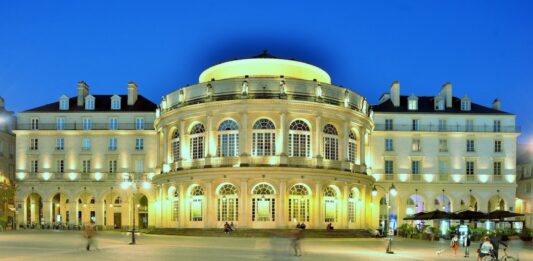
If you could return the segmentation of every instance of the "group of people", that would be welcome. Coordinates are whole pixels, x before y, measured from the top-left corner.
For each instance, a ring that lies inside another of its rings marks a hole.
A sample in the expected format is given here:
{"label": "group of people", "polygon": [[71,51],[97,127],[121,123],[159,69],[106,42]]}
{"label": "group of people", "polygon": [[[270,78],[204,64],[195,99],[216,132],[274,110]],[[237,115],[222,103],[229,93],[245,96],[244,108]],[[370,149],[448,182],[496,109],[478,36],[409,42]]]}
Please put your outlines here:
{"label": "group of people", "polygon": [[[493,256],[498,258],[499,254],[498,252],[500,244],[507,248],[507,246],[501,239],[501,237],[495,235],[491,238],[485,235],[482,239],[478,249],[477,250],[478,256],[478,260],[480,260],[486,256]],[[470,234],[464,236],[463,242],[463,246],[465,250],[464,256],[465,258],[469,257],[471,241]],[[451,246],[454,252],[454,255],[456,255],[459,248],[459,238],[456,233],[451,240]]]}
{"label": "group of people", "polygon": [[332,224],[333,223],[328,223],[326,227],[327,232],[328,231],[332,231],[334,228]]}
{"label": "group of people", "polygon": [[305,223],[301,222],[303,223],[299,223],[299,221],[296,226],[297,229],[305,230],[306,228],[306,227]]}
{"label": "group of people", "polygon": [[224,228],[224,233],[228,234],[234,231],[235,231],[235,226],[233,222],[230,223],[226,222],[225,221]]}

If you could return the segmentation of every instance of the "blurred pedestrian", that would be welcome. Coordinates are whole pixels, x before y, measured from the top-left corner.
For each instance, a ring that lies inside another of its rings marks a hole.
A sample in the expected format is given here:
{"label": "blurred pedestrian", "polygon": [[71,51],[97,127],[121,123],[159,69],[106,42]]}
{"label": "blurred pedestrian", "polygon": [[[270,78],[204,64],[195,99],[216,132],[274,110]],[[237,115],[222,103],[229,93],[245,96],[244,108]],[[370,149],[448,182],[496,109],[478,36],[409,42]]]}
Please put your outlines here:
{"label": "blurred pedestrian", "polygon": [[84,236],[87,240],[86,249],[88,251],[90,251],[90,246],[94,244],[94,238],[96,234],[96,229],[93,223],[92,222],[90,223],[86,223],[83,230],[84,234]]}
{"label": "blurred pedestrian", "polygon": [[469,257],[469,248],[471,244],[470,234],[466,234],[464,237],[463,242],[463,247],[465,248],[465,252],[464,256],[465,258]]}
{"label": "blurred pedestrian", "polygon": [[297,229],[293,232],[292,247],[294,251],[294,256],[300,256],[302,255],[301,246],[301,241],[303,232],[302,229]]}
{"label": "blurred pedestrian", "polygon": [[451,246],[454,252],[455,257],[457,254],[457,253],[459,246],[459,239],[457,235],[458,234],[454,234],[454,235],[451,240]]}

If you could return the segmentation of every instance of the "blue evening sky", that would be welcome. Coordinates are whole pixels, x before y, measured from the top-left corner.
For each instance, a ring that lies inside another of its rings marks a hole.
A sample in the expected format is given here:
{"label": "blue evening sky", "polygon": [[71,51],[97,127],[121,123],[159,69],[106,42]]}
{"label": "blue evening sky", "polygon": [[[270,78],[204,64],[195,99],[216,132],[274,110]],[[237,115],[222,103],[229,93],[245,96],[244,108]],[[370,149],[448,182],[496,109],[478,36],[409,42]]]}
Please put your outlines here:
{"label": "blue evening sky", "polygon": [[533,1],[338,1],[167,1],[22,1],[0,0],[0,95],[6,99],[7,108],[16,112],[58,100],[62,94],[76,95],[76,82],[83,80],[90,84],[90,93],[101,94],[126,93],[127,82],[134,80],[139,86],[140,92],[158,104],[162,96],[186,84],[196,83],[200,72],[208,66],[225,60],[256,55],[266,48],[275,56],[293,58],[314,64],[328,71],[335,84],[351,88],[375,103],[383,92],[387,92],[392,81],[400,80],[402,94],[435,95],[446,81],[452,81],[454,96],[470,95],[474,102],[489,106],[495,97],[501,98],[503,110],[515,113],[524,132],[519,141],[528,142],[533,136],[533,112],[531,86],[533,79]]}

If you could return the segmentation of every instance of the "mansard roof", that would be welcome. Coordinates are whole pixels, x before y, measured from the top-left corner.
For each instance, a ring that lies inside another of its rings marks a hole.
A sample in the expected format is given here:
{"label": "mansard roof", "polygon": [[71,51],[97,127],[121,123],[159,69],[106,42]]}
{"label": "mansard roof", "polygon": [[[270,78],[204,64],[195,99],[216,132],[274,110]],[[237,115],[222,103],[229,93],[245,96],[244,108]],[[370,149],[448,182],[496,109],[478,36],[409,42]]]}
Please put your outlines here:
{"label": "mansard roof", "polygon": [[[155,112],[157,105],[143,96],[138,94],[138,98],[134,105],[130,106],[126,104],[122,104],[120,110],[111,110],[111,97],[115,95],[91,95],[95,97],[95,106],[94,110],[85,110],[85,106],[77,106],[77,96],[69,98],[69,110],[59,110],[59,101],[51,103],[30,109],[22,112],[88,112],[90,113],[95,112],[151,112]],[[123,100],[127,100],[127,95],[117,95]]]}
{"label": "mansard roof", "polygon": [[400,107],[395,107],[390,99],[383,102],[372,106],[372,110],[375,112],[398,113],[439,113],[444,114],[448,113],[467,114],[495,114],[514,115],[504,111],[498,110],[475,103],[471,103],[471,111],[461,111],[461,99],[457,97],[453,97],[452,102],[452,108],[444,108],[444,110],[435,110],[435,106],[434,102],[435,98],[434,96],[418,96],[418,110],[408,110],[408,96],[404,95],[400,95]]}

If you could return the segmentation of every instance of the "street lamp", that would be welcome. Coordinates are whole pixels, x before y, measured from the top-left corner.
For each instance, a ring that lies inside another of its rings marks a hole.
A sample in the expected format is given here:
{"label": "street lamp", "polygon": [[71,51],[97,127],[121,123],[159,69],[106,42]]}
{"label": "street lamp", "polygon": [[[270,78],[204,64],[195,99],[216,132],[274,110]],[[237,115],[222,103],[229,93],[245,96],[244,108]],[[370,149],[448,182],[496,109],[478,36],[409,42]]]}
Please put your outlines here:
{"label": "street lamp", "polygon": [[[136,204],[136,194],[139,189],[139,184],[136,184],[135,180],[133,175],[128,175],[128,177],[124,177],[124,179],[122,183],[121,184],[121,188],[128,191],[129,193],[130,191],[132,196],[133,218],[132,222],[133,221],[131,233],[132,236],[131,241],[129,244],[132,245],[136,244],[135,233],[135,227],[136,221],[135,219],[136,215],[136,211],[135,213],[136,208],[140,207],[140,204]],[[150,187],[150,183],[144,179],[143,184],[144,189],[145,188],[149,188]]]}
{"label": "street lamp", "polygon": [[391,196],[395,197],[397,194],[397,190],[393,183],[391,185],[388,190],[383,187],[379,185],[374,185],[371,192],[373,197],[377,196],[378,191],[378,187],[383,189],[386,193],[387,216],[387,218],[385,224],[385,230],[387,234],[388,238],[388,245],[387,243],[386,253],[391,254],[395,254],[392,250],[392,233],[389,232],[389,228],[390,222],[389,220],[390,216],[390,198]]}

